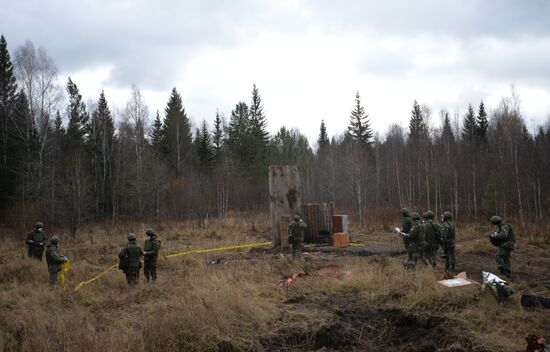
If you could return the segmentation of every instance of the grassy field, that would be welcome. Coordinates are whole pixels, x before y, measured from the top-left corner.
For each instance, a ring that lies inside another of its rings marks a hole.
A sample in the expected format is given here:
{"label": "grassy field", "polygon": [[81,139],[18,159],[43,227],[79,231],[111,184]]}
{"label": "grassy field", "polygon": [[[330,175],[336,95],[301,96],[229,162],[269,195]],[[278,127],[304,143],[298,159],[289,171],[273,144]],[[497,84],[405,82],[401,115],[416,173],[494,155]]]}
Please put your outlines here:
{"label": "grassy field", "polygon": [[[479,285],[459,289],[448,289],[436,283],[444,276],[441,263],[436,270],[424,267],[411,272],[402,267],[403,256],[376,255],[370,257],[317,255],[307,260],[294,260],[287,255],[257,250],[240,250],[191,255],[170,259],[159,257],[159,280],[152,285],[143,281],[134,289],[128,288],[123,274],[117,270],[75,292],[74,287],[80,282],[94,276],[114,263],[128,231],[137,232],[140,245],[145,240],[144,229],[153,224],[132,224],[118,227],[93,225],[84,228],[75,239],[61,232],[60,251],[72,260],[65,288],[49,291],[46,264],[25,258],[25,248],[10,235],[3,237],[0,256],[0,343],[4,351],[283,351],[366,351],[518,351],[524,349],[524,337],[531,332],[550,333],[550,318],[547,311],[524,311],[519,304],[519,295],[499,307],[484,306],[478,302]],[[197,249],[266,241],[270,224],[266,216],[241,216],[233,215],[220,230],[213,225],[201,230],[190,224],[162,224],[158,230],[162,244],[161,254]],[[520,292],[550,294],[550,245],[546,234],[519,234],[518,249],[513,253],[514,285]],[[483,226],[467,226],[459,229],[457,270],[465,270],[470,278],[480,281],[481,270],[496,272],[494,248],[480,236],[491,229]],[[398,237],[376,227],[352,230],[354,240],[367,244],[400,248]],[[285,289],[277,286],[278,280],[297,272],[308,273],[307,279]],[[328,277],[315,275],[317,269],[337,266],[345,274]]]}

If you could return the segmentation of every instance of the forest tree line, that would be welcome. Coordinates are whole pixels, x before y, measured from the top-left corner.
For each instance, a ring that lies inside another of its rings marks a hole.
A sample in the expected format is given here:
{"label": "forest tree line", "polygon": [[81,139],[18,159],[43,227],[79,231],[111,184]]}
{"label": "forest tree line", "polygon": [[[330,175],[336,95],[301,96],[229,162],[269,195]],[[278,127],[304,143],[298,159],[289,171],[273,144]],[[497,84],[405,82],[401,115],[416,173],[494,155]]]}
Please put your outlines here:
{"label": "forest tree line", "polygon": [[269,210],[268,169],[269,164],[297,164],[301,171],[303,202],[335,202],[340,212],[346,212],[365,225],[378,214],[398,212],[401,207],[432,210],[438,214],[450,209],[459,220],[483,219],[495,213],[516,218],[523,224],[530,221],[546,225],[550,196],[550,133],[547,125],[529,131],[522,115],[520,100],[515,91],[490,110],[483,102],[467,107],[465,114],[440,111],[441,127],[435,127],[433,114],[429,106],[413,102],[408,127],[392,124],[384,137],[372,130],[368,114],[357,92],[350,116],[341,117],[347,132],[329,137],[325,123],[320,121],[318,140],[310,141],[298,130],[282,127],[272,136],[267,130],[267,119],[258,87],[253,85],[250,98],[237,103],[228,116],[213,110],[214,121],[211,127],[205,121],[194,127],[187,114],[182,96],[176,87],[169,93],[164,111],[150,112],[138,87],[134,86],[124,108],[114,113],[104,92],[98,92],[97,102],[86,103],[70,77],[63,86],[59,85],[56,65],[43,48],[37,48],[29,40],[10,54],[6,40],[2,35],[0,44],[0,223],[33,222],[38,216],[76,232],[81,225],[89,221],[115,222],[145,219],[152,221],[193,219],[200,226],[213,219],[221,225],[229,211],[265,211]]}

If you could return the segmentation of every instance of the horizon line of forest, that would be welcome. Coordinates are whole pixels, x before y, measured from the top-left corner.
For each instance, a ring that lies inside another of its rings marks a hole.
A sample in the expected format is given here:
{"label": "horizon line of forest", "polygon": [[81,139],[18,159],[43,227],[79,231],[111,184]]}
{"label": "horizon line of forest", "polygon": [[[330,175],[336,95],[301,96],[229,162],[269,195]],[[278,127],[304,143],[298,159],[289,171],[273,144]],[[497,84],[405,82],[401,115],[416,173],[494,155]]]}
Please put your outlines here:
{"label": "horizon line of forest", "polygon": [[541,126],[529,133],[521,109],[521,101],[514,89],[490,111],[482,101],[476,109],[470,104],[462,117],[455,114],[453,124],[447,110],[440,111],[442,127],[434,128],[430,106],[413,102],[408,129],[393,123],[383,138],[374,133],[358,91],[350,115],[346,132],[329,138],[324,120],[320,122],[318,139],[312,144],[299,130],[282,127],[272,136],[267,130],[267,119],[258,87],[254,83],[249,104],[239,100],[227,121],[217,110],[212,128],[204,121],[195,128],[187,116],[181,95],[176,88],[172,89],[163,114],[151,115],[139,89],[134,86],[126,106],[115,119],[103,90],[96,103],[86,105],[75,82],[69,77],[64,88],[58,84],[58,69],[45,50],[28,41],[15,50],[12,60],[3,35],[0,40],[0,222],[19,229],[39,218],[65,227],[75,234],[81,225],[90,221],[118,222],[135,219],[164,220],[195,220],[200,227],[212,218],[222,225],[228,211],[265,211],[269,208],[268,167],[272,164],[295,164],[300,168],[302,202],[335,202],[340,212],[348,212],[362,226],[376,219],[391,217],[403,207],[432,210],[438,215],[449,209],[459,220],[480,220],[494,214],[517,218],[523,228],[529,222],[547,226],[547,211],[550,201],[550,128]]}

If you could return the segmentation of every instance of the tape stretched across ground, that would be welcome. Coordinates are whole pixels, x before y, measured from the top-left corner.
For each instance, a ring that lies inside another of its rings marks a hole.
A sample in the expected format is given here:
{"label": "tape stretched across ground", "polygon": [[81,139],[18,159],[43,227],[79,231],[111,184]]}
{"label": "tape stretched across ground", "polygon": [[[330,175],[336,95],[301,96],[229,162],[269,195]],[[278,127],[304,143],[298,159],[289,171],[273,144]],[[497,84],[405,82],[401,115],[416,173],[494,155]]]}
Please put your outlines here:
{"label": "tape stretched across ground", "polygon": [[[170,254],[166,255],[166,258],[170,258],[182,256],[195,253],[205,253],[219,251],[223,251],[235,249],[251,248],[254,247],[270,246],[272,242],[264,242],[262,243],[258,243],[242,245],[222,247],[206,249],[199,249],[180,252]],[[97,275],[90,279],[79,283],[74,290],[75,292],[84,286],[88,285],[88,284],[97,280],[108,273],[113,271],[118,268],[118,264],[113,264],[113,265]]]}

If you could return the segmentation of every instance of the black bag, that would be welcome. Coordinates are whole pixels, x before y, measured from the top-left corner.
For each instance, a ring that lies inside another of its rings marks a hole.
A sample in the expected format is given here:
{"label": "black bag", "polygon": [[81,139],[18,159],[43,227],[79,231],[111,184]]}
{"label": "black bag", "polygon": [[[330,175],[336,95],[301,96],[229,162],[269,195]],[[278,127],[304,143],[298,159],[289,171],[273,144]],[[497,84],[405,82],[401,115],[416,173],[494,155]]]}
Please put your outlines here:
{"label": "black bag", "polygon": [[291,246],[293,243],[293,237],[294,236],[290,235],[288,237],[288,242]]}
{"label": "black bag", "polygon": [[118,268],[124,272],[125,272],[129,265],[128,252],[127,248],[126,247],[125,252],[123,257],[119,259],[119,263]]}

